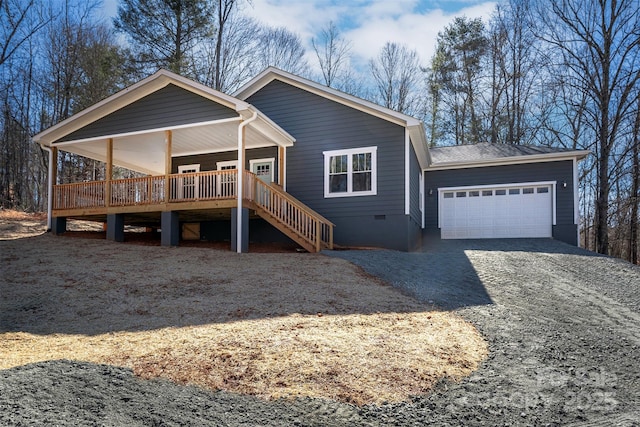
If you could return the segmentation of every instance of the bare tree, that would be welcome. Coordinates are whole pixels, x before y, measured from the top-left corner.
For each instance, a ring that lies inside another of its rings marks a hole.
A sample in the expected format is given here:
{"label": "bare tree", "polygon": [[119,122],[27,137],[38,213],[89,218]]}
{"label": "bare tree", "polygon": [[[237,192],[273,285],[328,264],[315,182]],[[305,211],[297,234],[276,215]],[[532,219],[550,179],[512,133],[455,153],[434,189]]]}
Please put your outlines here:
{"label": "bare tree", "polygon": [[629,249],[628,260],[636,265],[640,263],[638,241],[639,237],[640,207],[640,94],[637,98],[635,117],[631,139],[632,147],[630,151],[631,157],[631,178],[630,201],[631,208],[629,226]]}
{"label": "bare tree", "polygon": [[417,52],[397,43],[386,42],[377,57],[369,62],[371,73],[376,84],[377,94],[374,99],[386,107],[403,113],[421,115],[422,110],[421,95],[423,91],[419,86],[422,76]]}
{"label": "bare tree", "polygon": [[231,92],[236,89],[255,74],[256,62],[258,58],[258,38],[261,27],[252,18],[233,13],[227,17],[221,34],[208,38],[200,45],[198,70],[196,74],[202,83],[224,92]]}
{"label": "bare tree", "polygon": [[597,195],[595,207],[596,248],[599,253],[609,253],[609,199],[611,187],[610,161],[623,124],[634,105],[634,92],[640,79],[640,23],[637,11],[637,2],[630,0],[611,0],[596,2],[586,0],[578,1],[562,0],[550,3],[551,16],[546,16],[546,11],[542,12],[543,19],[548,23],[547,34],[544,38],[550,45],[563,52],[565,59],[563,73],[571,72],[578,80],[579,88],[589,97],[586,112],[596,134],[597,172]]}
{"label": "bare tree", "polygon": [[342,37],[336,25],[331,21],[327,27],[321,30],[319,39],[312,39],[312,45],[319,63],[322,74],[322,79],[325,85],[339,89],[342,84],[341,80],[344,80],[348,73],[350,65],[350,43]]}
{"label": "bare tree", "polygon": [[489,105],[490,139],[492,143],[523,144],[530,143],[535,136],[537,128],[537,121],[531,113],[536,104],[532,101],[536,91],[540,91],[540,75],[545,66],[545,60],[538,46],[539,42],[534,33],[534,25],[529,0],[509,0],[497,6],[489,27],[489,53],[491,64],[491,98]]}
{"label": "bare tree", "polygon": [[229,45],[228,40],[224,40],[230,33],[226,27],[232,18],[239,2],[239,0],[217,0],[216,5],[216,16],[215,45],[214,53],[215,65],[213,77],[213,87],[218,90],[223,90],[223,61],[230,58],[229,57],[224,50],[224,44]]}
{"label": "bare tree", "polygon": [[4,64],[15,52],[35,34],[46,25],[47,20],[36,8],[36,4],[34,0],[0,0],[0,65]]}
{"label": "bare tree", "polygon": [[257,65],[260,70],[272,66],[299,75],[304,76],[309,74],[309,65],[304,57],[305,51],[299,36],[283,27],[276,28],[268,27],[263,27],[259,33],[258,42],[258,57]]}

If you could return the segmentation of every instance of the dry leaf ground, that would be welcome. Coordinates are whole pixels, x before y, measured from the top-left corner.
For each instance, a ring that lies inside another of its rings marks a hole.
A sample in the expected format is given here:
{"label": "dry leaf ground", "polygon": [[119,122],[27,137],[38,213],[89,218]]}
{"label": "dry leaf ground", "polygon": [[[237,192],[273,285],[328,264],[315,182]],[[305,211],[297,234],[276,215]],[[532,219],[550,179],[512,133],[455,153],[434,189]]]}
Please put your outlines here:
{"label": "dry leaf ground", "polygon": [[[165,248],[36,234],[43,232],[42,218],[8,217],[5,211],[0,216],[0,278],[0,370],[44,360],[70,359],[130,367],[143,378],[164,377],[182,383],[260,396],[267,399],[303,396],[321,397],[358,404],[406,401],[412,395],[424,394],[441,378],[458,380],[470,374],[487,355],[487,345],[476,329],[458,316],[419,303],[345,261],[317,254],[295,253],[260,253],[236,254],[228,251],[194,247]],[[33,225],[22,225],[32,220],[41,226]]]}

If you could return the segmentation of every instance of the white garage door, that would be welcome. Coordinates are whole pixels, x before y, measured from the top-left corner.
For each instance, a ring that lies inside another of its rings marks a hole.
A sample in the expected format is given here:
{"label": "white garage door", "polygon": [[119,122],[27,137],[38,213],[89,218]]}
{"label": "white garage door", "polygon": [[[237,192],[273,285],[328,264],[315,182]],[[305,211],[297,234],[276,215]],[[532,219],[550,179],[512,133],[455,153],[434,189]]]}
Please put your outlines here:
{"label": "white garage door", "polygon": [[552,237],[554,183],[527,183],[527,184],[474,188],[447,188],[439,189],[439,225],[441,229],[441,238],[446,239],[500,238]]}

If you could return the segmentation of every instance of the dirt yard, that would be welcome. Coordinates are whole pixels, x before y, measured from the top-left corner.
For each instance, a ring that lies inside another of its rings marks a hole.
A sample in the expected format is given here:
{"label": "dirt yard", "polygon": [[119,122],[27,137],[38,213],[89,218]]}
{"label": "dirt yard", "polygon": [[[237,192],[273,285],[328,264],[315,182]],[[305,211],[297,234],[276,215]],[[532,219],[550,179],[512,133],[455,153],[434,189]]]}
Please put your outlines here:
{"label": "dirt yard", "polygon": [[[305,410],[316,404],[321,412],[344,411],[343,422],[363,406],[407,401],[424,394],[442,380],[458,381],[473,372],[487,355],[487,345],[475,328],[457,315],[418,302],[344,260],[308,253],[258,253],[242,254],[202,247],[167,248],[43,234],[43,217],[6,214],[0,218],[0,347],[0,421],[17,424],[26,420],[60,424],[149,425],[154,420],[179,420],[211,425],[244,425],[221,415],[213,402],[232,401],[255,423],[264,423],[272,410],[273,422],[283,419],[276,408],[304,403]],[[99,388],[117,395],[145,396],[135,404],[96,392]],[[174,394],[193,395],[177,410],[181,397],[165,402],[167,388]],[[92,391],[71,402],[67,386]],[[99,231],[100,227],[71,223],[70,229]],[[59,384],[55,397],[39,395],[52,384]],[[197,399],[209,401],[212,412],[203,411]],[[83,419],[68,419],[70,404]],[[136,422],[132,410],[149,412]]]}

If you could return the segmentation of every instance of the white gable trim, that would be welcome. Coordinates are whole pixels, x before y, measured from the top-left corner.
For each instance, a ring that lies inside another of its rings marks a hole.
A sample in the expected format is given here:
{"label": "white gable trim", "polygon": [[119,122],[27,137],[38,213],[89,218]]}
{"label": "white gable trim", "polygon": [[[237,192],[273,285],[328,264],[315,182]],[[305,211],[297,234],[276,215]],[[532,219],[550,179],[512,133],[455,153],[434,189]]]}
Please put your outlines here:
{"label": "white gable trim", "polygon": [[274,80],[280,81],[322,97],[404,127],[409,130],[412,142],[421,168],[426,168],[430,162],[430,158],[427,146],[426,136],[422,122],[415,118],[362,99],[273,67],[269,67],[240,88],[234,95],[244,101]]}
{"label": "white gable trim", "polygon": [[408,129],[405,129],[405,149],[404,147],[405,155],[405,178],[404,176],[405,184],[405,215],[410,215],[410,161],[410,137]]}
{"label": "white gable trim", "polygon": [[421,122],[417,119],[412,117],[378,105],[371,102],[320,84],[273,67],[269,67],[240,88],[234,95],[240,99],[245,100],[268,84],[274,80],[278,80],[320,96],[367,113],[394,123],[405,126],[418,126]]}
{"label": "white gable trim", "polygon": [[[106,116],[132,103],[171,84],[204,97],[238,112],[243,112],[251,107],[248,103],[215,90],[166,70],[159,70],[158,72],[107,98],[76,114],[38,134],[33,137],[33,141],[49,146],[53,142]],[[248,117],[252,115],[249,113],[244,114]]]}

